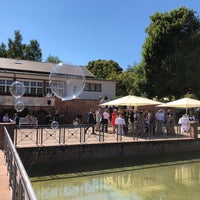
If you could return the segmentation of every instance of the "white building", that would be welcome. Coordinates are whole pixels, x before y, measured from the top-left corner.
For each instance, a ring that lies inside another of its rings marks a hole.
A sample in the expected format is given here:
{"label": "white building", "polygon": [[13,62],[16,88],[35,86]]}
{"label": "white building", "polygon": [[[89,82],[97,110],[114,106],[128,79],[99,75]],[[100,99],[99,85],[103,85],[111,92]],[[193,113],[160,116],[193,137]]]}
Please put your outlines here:
{"label": "white building", "polygon": [[[20,98],[25,102],[26,106],[48,106],[46,99],[44,98],[50,88],[49,85],[49,76],[55,64],[51,63],[43,62],[38,62],[23,60],[19,60],[3,58],[0,58],[0,106],[8,106],[13,105],[15,100],[10,93],[9,88],[12,83],[16,81],[19,81],[24,83],[26,91],[23,97]],[[94,76],[87,68],[83,67],[84,72],[85,76],[85,87],[83,91],[79,96],[78,99],[87,100],[97,100],[101,97],[105,97],[106,96],[111,99],[115,98],[116,83],[115,81],[97,80]],[[70,67],[70,65],[66,65]]]}

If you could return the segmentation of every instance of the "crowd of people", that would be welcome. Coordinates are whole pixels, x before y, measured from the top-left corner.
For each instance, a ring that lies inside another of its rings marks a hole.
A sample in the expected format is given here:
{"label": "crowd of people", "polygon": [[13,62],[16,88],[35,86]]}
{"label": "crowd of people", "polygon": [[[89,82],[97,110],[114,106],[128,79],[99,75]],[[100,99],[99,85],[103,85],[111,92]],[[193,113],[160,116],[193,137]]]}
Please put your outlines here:
{"label": "crowd of people", "polygon": [[[4,114],[2,120],[3,123],[16,123],[14,124],[19,125],[19,117],[17,111],[16,113],[15,111],[14,116],[9,116],[9,114],[7,113]],[[25,117],[25,119],[28,125],[29,123],[30,125],[34,123],[34,117],[32,113],[30,111]]]}
{"label": "crowd of people", "polygon": [[[132,133],[136,132],[145,134],[151,132],[152,135],[161,134],[163,133],[163,125],[165,125],[165,131],[169,134],[175,134],[174,126],[175,122],[175,118],[170,108],[166,112],[163,108],[156,111],[150,109],[145,111],[141,110],[134,110],[134,108],[128,109],[120,109],[110,107],[112,108],[99,108],[95,110],[91,108],[88,114],[86,123],[90,125],[85,130],[85,134],[90,127],[92,127],[92,134],[95,134],[95,131],[102,131],[106,133],[108,132],[108,125],[113,127],[109,132],[114,134],[116,133],[121,134]],[[194,122],[196,119],[194,113],[194,111],[190,110],[187,116],[189,121],[193,120]]]}
{"label": "crowd of people", "polygon": [[[126,109],[119,108],[115,107],[106,107],[102,108],[95,109],[91,108],[87,114],[87,119],[85,122],[84,119],[83,114],[79,111],[76,116],[75,119],[78,124],[87,124],[85,130],[86,134],[89,128],[93,129],[91,130],[92,134],[95,134],[100,131],[107,133],[118,134],[122,134],[133,133],[135,132],[145,134],[151,133],[153,135],[163,133],[163,125],[165,125],[165,129],[167,133],[171,134],[175,133],[173,124],[175,123],[175,118],[170,108],[166,112],[164,109],[152,110],[154,109],[144,110],[134,110],[134,108]],[[188,126],[182,121],[197,121],[193,110],[190,110],[187,116],[181,116],[176,122],[182,125],[181,127],[181,131],[188,131]],[[15,113],[13,117],[10,117],[6,112],[2,118],[2,122],[6,123],[13,122],[18,125],[19,121],[18,113]],[[33,114],[30,112],[25,118],[28,124],[33,124]],[[59,122],[59,116],[57,112],[56,112],[54,121],[55,120]],[[112,128],[108,130],[108,127],[112,127]]]}

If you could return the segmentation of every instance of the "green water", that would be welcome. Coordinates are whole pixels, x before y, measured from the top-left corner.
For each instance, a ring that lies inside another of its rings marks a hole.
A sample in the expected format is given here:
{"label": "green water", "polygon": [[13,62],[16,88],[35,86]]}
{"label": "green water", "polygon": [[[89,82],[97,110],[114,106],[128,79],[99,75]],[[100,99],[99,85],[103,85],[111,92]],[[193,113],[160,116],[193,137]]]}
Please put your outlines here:
{"label": "green water", "polygon": [[166,200],[200,200],[200,159],[192,159],[190,160],[185,160],[161,163],[159,164],[153,164],[133,166],[124,166],[99,169],[95,168],[89,171],[86,170],[87,167],[77,166],[77,169],[69,170],[64,173],[61,173],[42,176],[35,176],[31,178],[32,183],[39,200],[107,200]]}

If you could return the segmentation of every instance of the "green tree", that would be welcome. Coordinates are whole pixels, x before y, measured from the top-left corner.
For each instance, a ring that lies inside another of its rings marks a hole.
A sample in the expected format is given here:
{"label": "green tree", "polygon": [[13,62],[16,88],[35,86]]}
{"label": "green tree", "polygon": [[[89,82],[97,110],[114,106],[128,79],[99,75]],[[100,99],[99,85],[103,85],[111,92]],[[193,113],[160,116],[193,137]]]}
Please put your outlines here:
{"label": "green tree", "polygon": [[54,63],[58,63],[63,62],[56,56],[49,55],[46,60],[46,62]]}
{"label": "green tree", "polygon": [[138,96],[142,96],[146,97],[147,95],[145,89],[146,80],[144,75],[145,73],[145,71],[143,63],[136,63],[134,66],[127,69],[128,71],[132,72],[132,73],[134,77],[134,78],[133,82],[131,86],[133,91],[134,91],[134,95]]}
{"label": "green tree", "polygon": [[185,7],[181,7],[178,9],[163,13],[156,13],[150,17],[151,22],[146,31],[148,35],[143,46],[143,53],[142,51],[143,58],[142,62],[144,67],[142,83],[140,86],[140,90],[146,91],[148,97],[173,97],[178,98],[190,92],[200,97],[200,88],[199,84],[200,74],[200,22],[198,17],[193,10],[186,9]]}
{"label": "green tree", "polygon": [[30,40],[30,44],[24,46],[24,50],[25,50],[24,52],[25,60],[38,61],[40,61],[41,63],[42,59],[42,53],[40,47],[40,46],[37,40]]}
{"label": "green tree", "polygon": [[1,43],[0,50],[0,56],[3,57],[11,58],[16,59],[30,60],[35,61],[41,61],[42,59],[42,52],[40,48],[40,46],[37,40],[30,40],[30,43],[28,44],[23,44],[22,42],[23,38],[19,31],[16,31],[14,32],[15,36],[13,41],[10,37],[8,40],[8,47],[6,50],[6,45],[3,43]]}
{"label": "green tree", "polygon": [[15,31],[14,34],[15,32],[15,38],[13,41],[10,37],[8,40],[8,44],[7,57],[10,58],[24,59],[24,45],[22,44],[22,40],[23,40],[22,36],[19,31]]}
{"label": "green tree", "polygon": [[0,57],[4,57],[5,59],[7,56],[6,45],[3,43],[1,43],[0,48]]}
{"label": "green tree", "polygon": [[117,74],[122,73],[123,70],[122,69],[119,65],[119,64],[111,60],[108,61],[104,60],[99,60],[101,59],[94,61],[90,61],[87,66],[86,66],[88,70],[89,70],[94,74],[96,78],[103,79],[110,79],[111,75],[113,74]]}
{"label": "green tree", "polygon": [[135,93],[133,86],[134,82],[134,76],[133,72],[127,71],[117,74],[115,74],[113,73],[110,77],[110,79],[115,80],[117,81],[116,88],[116,96],[120,97],[123,96],[130,95],[134,95]]}

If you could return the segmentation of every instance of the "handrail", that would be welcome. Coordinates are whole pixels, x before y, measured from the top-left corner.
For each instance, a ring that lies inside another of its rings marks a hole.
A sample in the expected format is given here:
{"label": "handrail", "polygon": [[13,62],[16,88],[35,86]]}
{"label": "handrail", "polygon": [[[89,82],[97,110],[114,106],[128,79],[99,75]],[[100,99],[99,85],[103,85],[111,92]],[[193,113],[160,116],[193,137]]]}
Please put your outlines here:
{"label": "handrail", "polygon": [[9,175],[9,180],[10,186],[12,190],[12,199],[15,200],[21,199],[26,200],[37,200],[37,199],[36,195],[25,169],[19,156],[14,146],[12,141],[6,128],[4,126],[4,151],[6,159],[7,167]]}
{"label": "handrail", "polygon": [[[20,128],[17,125],[15,129],[14,140],[14,145],[18,148],[25,146],[23,145],[36,146],[44,146],[59,145],[82,144],[91,142],[94,143],[101,143],[135,141],[147,139],[150,140],[164,139],[162,140],[172,139],[193,138],[192,134],[191,129],[185,133],[181,132],[181,125],[176,123],[170,124],[154,124],[136,123],[132,129],[127,126],[121,128],[122,134],[119,133],[119,127],[116,127],[115,134],[109,134],[114,132],[111,126],[108,127],[108,134],[103,130],[101,126],[99,130],[95,130],[95,134],[91,134],[93,125],[89,124],[80,124],[76,125],[70,124],[63,124],[54,129],[49,125],[39,125],[35,128],[26,126]],[[86,132],[87,127],[91,128]]]}

